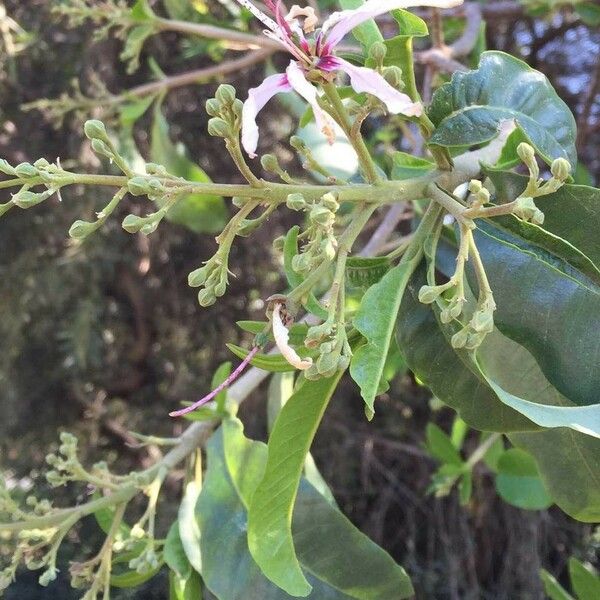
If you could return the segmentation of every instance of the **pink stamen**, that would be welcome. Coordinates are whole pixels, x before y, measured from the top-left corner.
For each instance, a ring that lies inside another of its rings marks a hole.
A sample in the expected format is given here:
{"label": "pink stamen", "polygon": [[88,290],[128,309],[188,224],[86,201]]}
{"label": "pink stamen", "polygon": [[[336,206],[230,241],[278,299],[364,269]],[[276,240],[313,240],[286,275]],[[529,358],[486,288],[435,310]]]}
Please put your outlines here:
{"label": "pink stamen", "polygon": [[289,24],[286,20],[283,11],[283,5],[282,0],[278,0],[275,10],[275,14],[276,20],[278,24],[281,29],[288,37],[288,38],[292,39],[293,33],[291,28]]}
{"label": "pink stamen", "polygon": [[169,416],[174,417],[180,417],[194,411],[203,405],[209,402],[214,398],[222,391],[230,385],[237,379],[259,351],[260,347],[256,346],[249,353],[239,366],[235,370],[224,382],[207,395],[188,407],[169,413]]}

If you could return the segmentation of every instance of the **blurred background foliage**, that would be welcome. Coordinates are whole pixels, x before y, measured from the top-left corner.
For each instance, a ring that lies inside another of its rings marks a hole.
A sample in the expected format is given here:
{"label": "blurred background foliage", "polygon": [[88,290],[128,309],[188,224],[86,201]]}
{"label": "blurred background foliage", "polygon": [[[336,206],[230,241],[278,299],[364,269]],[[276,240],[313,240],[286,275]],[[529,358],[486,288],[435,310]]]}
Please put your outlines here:
{"label": "blurred background foliage", "polygon": [[[283,212],[275,215],[267,228],[251,238],[237,240],[230,262],[236,276],[226,297],[214,307],[201,310],[186,283],[187,274],[214,252],[214,239],[176,224],[163,225],[150,237],[126,235],[115,218],[83,245],[66,237],[71,222],[88,217],[108,200],[103,189],[77,189],[30,212],[14,211],[0,222],[0,460],[15,488],[25,494],[34,482],[40,486],[44,455],[56,444],[58,430],[68,429],[85,438],[90,460],[105,458],[125,471],[151,462],[154,448],[130,449],[130,430],[170,437],[185,426],[165,418],[168,410],[206,390],[216,366],[231,358],[224,342],[247,343],[250,339],[234,325],[238,319],[260,319],[264,311],[263,299],[282,288],[279,263],[270,241],[287,230],[295,218]],[[592,526],[574,523],[555,508],[530,512],[507,505],[497,495],[490,467],[482,463],[475,469],[472,500],[461,507],[457,491],[438,499],[427,493],[437,464],[425,447],[427,425],[432,421],[448,432],[454,417],[450,410],[441,408],[408,373],[393,382],[372,423],[366,423],[357,389],[348,381],[341,387],[318,435],[314,455],[341,508],[357,525],[408,569],[420,598],[459,599],[533,599],[545,597],[539,572],[542,567],[568,587],[568,557],[595,562],[600,546]],[[3,0],[0,4],[0,155],[14,164],[39,157],[88,170],[105,169],[92,154],[82,134],[82,118],[103,114],[96,108],[68,113],[58,126],[49,110],[22,111],[22,105],[44,98],[56,98],[76,85],[88,97],[98,92],[98,81],[113,94],[151,80],[160,69],[170,74],[219,63],[223,56],[221,44],[170,32],[150,37],[141,49],[140,68],[131,74],[120,58],[123,43],[113,37],[94,42],[89,22],[72,28],[50,12],[59,0]],[[508,51],[548,75],[579,121],[580,183],[600,178],[600,10],[594,2],[523,1],[482,2],[487,19],[486,47]],[[166,96],[159,123],[151,109],[142,116],[132,134],[142,155],[172,161],[176,144],[184,144],[190,158],[213,180],[235,182],[239,179],[218,139],[207,136],[204,101],[213,95],[217,82],[181,87]],[[158,14],[203,23],[227,23],[230,18],[225,0],[167,0],[151,3]],[[300,171],[284,139],[296,130],[288,105],[273,103],[263,133],[287,170]],[[242,405],[241,415],[251,436],[266,437],[265,387]],[[43,591],[27,574],[6,597],[24,599],[71,597],[68,588]],[[240,96],[261,77],[261,66],[225,77],[237,86]],[[196,230],[214,231],[229,209],[217,203],[211,213],[202,217]],[[122,597],[165,598],[165,582],[159,578],[139,592],[124,592]],[[74,552],[94,542],[95,524],[89,522],[87,531],[72,539]],[[372,139],[383,147],[394,141],[374,124]],[[175,511],[178,482],[175,476],[168,487]],[[447,23],[449,38],[463,26],[458,18]],[[72,502],[81,490],[65,488],[63,500]],[[124,201],[120,217],[136,210],[133,200]],[[467,455],[477,444],[476,436],[466,437]],[[165,523],[174,515],[166,506]],[[162,146],[155,128],[162,127]]]}

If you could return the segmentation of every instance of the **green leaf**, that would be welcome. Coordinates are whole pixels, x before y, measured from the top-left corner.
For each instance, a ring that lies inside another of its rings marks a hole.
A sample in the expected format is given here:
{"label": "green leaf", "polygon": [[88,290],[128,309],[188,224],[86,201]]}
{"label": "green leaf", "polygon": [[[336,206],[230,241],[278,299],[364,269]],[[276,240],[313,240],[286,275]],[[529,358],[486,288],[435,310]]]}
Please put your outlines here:
{"label": "green leaf", "polygon": [[202,559],[200,548],[201,533],[196,520],[195,514],[196,506],[201,490],[201,485],[195,481],[191,481],[186,485],[184,495],[178,511],[178,523],[180,540],[188,560],[193,568],[200,573],[202,568]]}
{"label": "green leaf", "polygon": [[139,573],[135,571],[130,571],[120,574],[112,574],[110,578],[110,586],[118,588],[132,588],[140,586],[151,579],[156,576],[163,566],[161,563],[156,569],[143,573]]}
{"label": "green leaf", "polygon": [[408,11],[399,9],[393,11],[393,15],[399,26],[399,34],[392,38],[384,41],[387,48],[387,52],[385,62],[385,66],[396,66],[401,67],[405,78],[408,71],[413,69],[412,60],[412,55],[413,37],[423,37],[428,35],[428,29],[426,23],[419,17]]}
{"label": "green leaf", "polygon": [[[250,362],[251,365],[263,370],[275,373],[291,372],[297,370],[280,354],[269,354],[257,353]],[[226,345],[230,351],[242,360],[248,356],[249,351],[243,348],[228,342]],[[305,348],[298,348],[298,354],[304,358],[309,353]]]}
{"label": "green leaf", "polygon": [[267,412],[268,430],[271,432],[277,417],[282,408],[287,402],[292,395],[294,390],[295,377],[293,373],[280,373],[272,376],[269,384],[267,402]]}
{"label": "green leaf", "polygon": [[148,0],[136,0],[135,4],[131,7],[131,16],[133,20],[140,21],[146,21],[154,19],[155,15],[150,6]]}
{"label": "green leaf", "polygon": [[352,359],[350,369],[351,376],[361,389],[361,394],[370,412],[374,412],[374,401],[379,389],[391,343],[398,312],[407,283],[415,267],[413,262],[400,264],[392,269],[382,278],[380,282],[372,286],[364,295],[359,308],[353,320],[354,327],[366,338],[367,343],[359,348],[355,353]]}
{"label": "green leaf", "polygon": [[588,2],[579,2],[575,4],[574,9],[580,17],[583,22],[592,27],[596,27],[600,25],[600,6],[590,1]]}
{"label": "green leaf", "polygon": [[190,575],[187,579],[180,579],[175,572],[171,571],[169,573],[169,600],[203,600],[202,589],[200,576],[193,570]]}
{"label": "green leaf", "polygon": [[407,153],[398,151],[394,153],[392,158],[393,162],[391,174],[392,179],[397,180],[401,180],[408,179],[425,175],[436,168],[436,164],[424,158],[416,157]]}
{"label": "green leaf", "polygon": [[[354,28],[353,33],[354,37],[360,42],[366,55],[368,55],[368,51],[372,44],[383,41],[383,37],[377,25],[374,20],[370,20]],[[364,4],[364,0],[339,0],[340,6],[345,10],[358,8]]]}
{"label": "green leaf", "polygon": [[351,287],[358,288],[368,288],[380,281],[383,276],[390,270],[391,262],[387,257],[348,257],[346,265],[346,275],[348,283]]}
{"label": "green leaf", "polygon": [[[536,204],[545,215],[544,229],[568,241],[585,255],[596,265],[600,265],[600,236],[596,235],[600,228],[600,189],[582,185],[566,184],[556,192],[536,199]],[[524,191],[528,178],[514,173],[492,169],[487,169],[486,174],[492,181],[497,195],[496,202],[500,204],[514,200]]]}
{"label": "green leaf", "polygon": [[120,114],[120,122],[123,127],[132,127],[137,120],[142,117],[156,99],[156,95],[148,95],[137,98],[132,98],[132,100],[122,105],[119,110]]}
{"label": "green leaf", "polygon": [[180,537],[178,521],[175,521],[169,530],[165,543],[163,556],[166,563],[170,569],[176,573],[179,579],[186,580],[190,575],[192,571],[192,567],[188,559]]}
{"label": "green leaf", "polygon": [[193,20],[194,15],[196,14],[193,8],[191,0],[163,0],[164,5],[169,17],[172,19],[189,21]]}
{"label": "green leaf", "polygon": [[253,495],[249,511],[248,530],[249,547],[254,559],[268,578],[291,595],[307,596],[312,589],[301,569],[294,547],[292,536],[292,513],[304,462],[321,419],[342,375],[341,372],[332,377],[302,383],[282,409],[271,433],[268,446],[268,458],[264,477]]}
{"label": "green leaf", "polygon": [[545,570],[541,569],[540,576],[544,585],[544,589],[547,595],[553,600],[575,600],[558,582],[555,577]]}
{"label": "green leaf", "polygon": [[530,510],[542,510],[547,508],[553,503],[539,476],[535,461],[527,452],[516,448],[505,451],[497,463],[498,472],[495,484],[499,495],[508,503],[519,508]]}
{"label": "green leaf", "polygon": [[571,401],[579,405],[591,405],[581,410],[565,409],[564,413],[581,414],[580,419],[592,418],[589,429],[599,431],[600,411],[590,406],[599,403],[600,375],[600,346],[597,341],[600,328],[600,283],[589,278],[592,273],[581,261],[573,258],[572,249],[558,238],[545,235],[541,228],[536,228],[537,245],[503,229],[497,224],[479,223],[475,237],[498,307],[494,317],[497,328],[530,351],[539,363],[549,381]]}
{"label": "green leaf", "polygon": [[525,63],[507,54],[500,52],[484,52],[481,57],[478,69],[466,73],[458,72],[454,74],[451,81],[437,90],[431,104],[429,115],[436,127],[429,143],[450,147],[487,143],[498,135],[500,122],[513,119],[547,162],[559,157],[566,158],[574,168],[577,163],[575,144],[576,126],[574,118],[566,104],[560,99],[545,76],[531,68]]}
{"label": "green leaf", "polygon": [[441,462],[461,466],[463,462],[462,458],[449,437],[443,430],[434,423],[428,423],[426,430],[426,447],[430,454]]}
{"label": "green leaf", "polygon": [[575,558],[569,559],[569,571],[573,590],[577,596],[578,600],[597,600],[600,596],[600,578],[594,569],[583,564]]}
{"label": "green leaf", "polygon": [[[292,345],[301,345],[304,343],[309,327],[306,323],[294,323],[289,328],[289,343]],[[238,327],[244,331],[256,335],[263,333],[266,330],[271,328],[270,322],[264,321],[237,321],[236,323]]]}
{"label": "green leaf", "polygon": [[399,28],[399,37],[425,37],[429,35],[429,31],[426,22],[416,15],[406,10],[398,9],[392,12],[394,18],[398,24]]}
{"label": "green leaf", "polygon": [[[247,522],[247,504],[263,475],[267,459],[267,448],[264,444],[246,439],[243,435],[243,425],[237,420],[228,420],[211,438],[208,444],[208,469],[198,507],[198,519],[203,533],[202,546],[204,556],[203,577],[208,588],[221,600],[287,600],[291,597],[268,580],[261,572],[249,553],[246,534]],[[410,581],[403,569],[396,565],[389,555],[366,537],[307,483],[303,482],[300,487],[293,515],[293,535],[300,560],[314,591],[308,596],[311,600],[385,600],[410,597],[413,593]]]}
{"label": "green leaf", "polygon": [[[169,221],[186,227],[196,233],[216,233],[222,230],[227,221],[228,213],[222,198],[217,196],[197,193],[184,195],[178,201],[169,211],[166,217]],[[201,168],[187,158],[185,149],[181,146],[176,146],[170,141],[168,124],[161,112],[159,103],[157,103],[154,114],[154,119],[151,134],[151,157],[154,162],[164,165],[170,173],[190,181],[204,183],[210,182],[210,178]]]}

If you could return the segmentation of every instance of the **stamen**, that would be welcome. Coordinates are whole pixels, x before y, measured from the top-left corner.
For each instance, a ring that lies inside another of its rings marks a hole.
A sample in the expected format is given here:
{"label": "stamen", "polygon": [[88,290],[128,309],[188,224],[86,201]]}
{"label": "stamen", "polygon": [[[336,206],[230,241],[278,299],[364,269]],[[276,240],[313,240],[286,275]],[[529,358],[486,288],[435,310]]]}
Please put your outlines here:
{"label": "stamen", "polygon": [[207,395],[186,408],[169,413],[169,416],[174,417],[180,417],[194,411],[214,398],[223,390],[233,383],[237,379],[259,351],[259,347],[255,346],[249,353],[239,366],[235,370],[224,382]]}
{"label": "stamen", "polygon": [[293,5],[286,17],[286,21],[290,22],[300,17],[304,17],[303,29],[306,34],[314,32],[317,24],[318,24],[318,18],[313,7],[305,7],[303,8],[297,5]]}
{"label": "stamen", "polygon": [[261,11],[256,7],[248,0],[237,0],[237,2],[248,10],[258,19],[272,31],[276,33],[280,32],[280,28],[276,22]]}

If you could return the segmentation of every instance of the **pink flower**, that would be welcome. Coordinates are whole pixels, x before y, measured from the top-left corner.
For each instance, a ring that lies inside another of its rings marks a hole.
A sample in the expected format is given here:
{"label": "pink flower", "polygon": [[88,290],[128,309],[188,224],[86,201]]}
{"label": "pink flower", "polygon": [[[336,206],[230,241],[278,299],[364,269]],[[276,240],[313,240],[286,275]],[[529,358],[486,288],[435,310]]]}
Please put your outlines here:
{"label": "pink flower", "polygon": [[[265,4],[273,12],[274,20],[255,7],[249,0],[237,0],[268,28],[264,33],[282,45],[293,57],[285,73],[269,76],[257,87],[250,90],[248,98],[244,105],[242,119],[242,144],[249,156],[255,158],[259,135],[256,117],[269,100],[278,93],[296,91],[311,105],[319,128],[333,142],[334,130],[332,119],[319,105],[317,88],[305,77],[310,72],[320,72],[324,79],[331,80],[333,74],[341,70],[349,75],[351,85],[357,93],[369,93],[382,101],[391,113],[409,116],[421,116],[422,104],[413,102],[409,96],[400,92],[386,82],[382,75],[373,69],[355,66],[334,54],[334,49],[350,31],[365,21],[395,9],[422,6],[446,8],[461,4],[463,0],[367,0],[360,8],[335,12],[324,22],[320,30],[315,31],[316,19],[313,9],[294,6],[288,14],[284,15],[282,0],[266,0]],[[298,17],[305,18],[302,26]]]}

